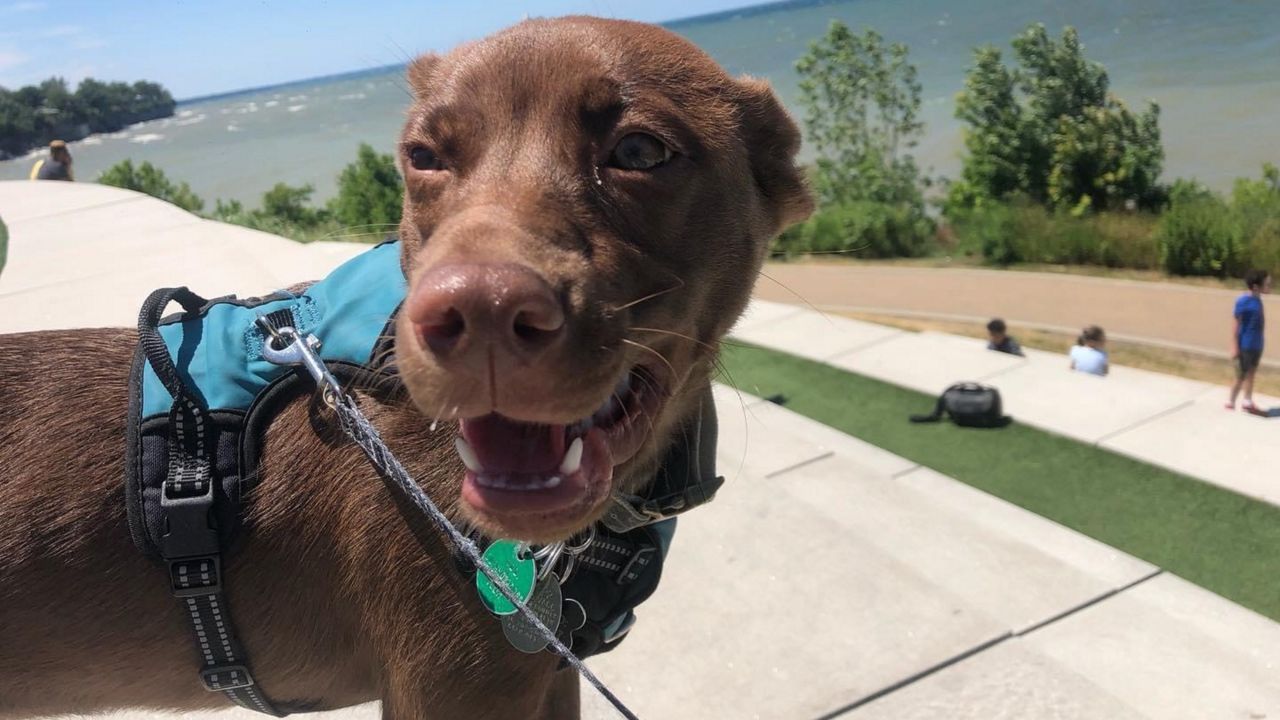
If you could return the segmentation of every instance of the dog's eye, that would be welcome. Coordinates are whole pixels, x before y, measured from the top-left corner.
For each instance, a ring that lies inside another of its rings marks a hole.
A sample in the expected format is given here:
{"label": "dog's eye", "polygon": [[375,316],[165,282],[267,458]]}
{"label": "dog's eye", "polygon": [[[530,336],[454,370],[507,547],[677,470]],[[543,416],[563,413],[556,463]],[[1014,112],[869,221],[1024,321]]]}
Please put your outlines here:
{"label": "dog's eye", "polygon": [[609,159],[610,166],[627,170],[651,170],[664,164],[672,157],[672,153],[666,145],[651,135],[644,133],[632,133],[623,137],[616,145]]}
{"label": "dog's eye", "polygon": [[409,158],[411,166],[416,170],[422,171],[443,170],[444,168],[443,162],[435,152],[425,147],[419,146],[411,149],[409,153]]}

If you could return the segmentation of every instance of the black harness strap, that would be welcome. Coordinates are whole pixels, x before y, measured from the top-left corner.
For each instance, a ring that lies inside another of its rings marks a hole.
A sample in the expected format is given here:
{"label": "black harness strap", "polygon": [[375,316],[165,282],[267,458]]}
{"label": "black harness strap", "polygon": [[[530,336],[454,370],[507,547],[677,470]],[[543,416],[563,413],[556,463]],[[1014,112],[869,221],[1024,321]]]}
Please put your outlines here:
{"label": "black harness strap", "polygon": [[238,706],[278,717],[282,716],[256,687],[245,654],[235,634],[224,593],[220,543],[213,510],[215,487],[206,409],[201,398],[193,395],[184,383],[157,328],[166,305],[176,300],[186,312],[195,314],[207,304],[205,300],[184,287],[156,290],[144,302],[139,319],[140,342],[147,362],[175,400],[171,409],[168,442],[168,467],[160,502],[166,533],[161,537],[160,550],[168,571],[171,591],[181,602],[190,619],[203,664],[199,675],[206,690],[223,693]]}

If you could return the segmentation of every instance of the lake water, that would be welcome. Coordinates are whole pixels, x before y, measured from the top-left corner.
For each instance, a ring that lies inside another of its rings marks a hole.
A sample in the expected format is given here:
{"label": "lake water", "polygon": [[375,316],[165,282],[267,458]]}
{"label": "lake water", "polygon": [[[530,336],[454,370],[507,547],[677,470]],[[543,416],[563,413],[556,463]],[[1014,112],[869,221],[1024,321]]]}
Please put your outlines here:
{"label": "lake water", "polygon": [[[694,41],[732,71],[769,78],[793,110],[796,91],[793,63],[834,17],[856,27],[873,26],[889,40],[907,43],[924,87],[926,134],[916,153],[922,167],[953,177],[959,170],[960,126],[951,116],[974,46],[992,42],[1007,50],[1009,39],[1032,21],[1044,22],[1055,35],[1066,23],[1078,27],[1089,58],[1105,63],[1115,92],[1136,108],[1153,98],[1161,105],[1167,177],[1194,177],[1223,190],[1239,175],[1258,176],[1263,160],[1280,161],[1280,4],[1273,0],[1078,0],[1069,3],[1049,0],[847,0],[843,2],[797,3],[674,23],[670,27]],[[90,179],[122,158],[153,162],[175,180],[184,180],[212,206],[214,198],[234,198],[254,203],[274,182],[314,183],[320,200],[334,193],[337,172],[352,159],[361,141],[388,153],[393,148],[409,98],[399,68],[180,104],[176,117],[133,126],[117,134],[91,137],[72,145],[78,178]],[[25,178],[33,159],[22,158],[0,163],[0,179]]]}

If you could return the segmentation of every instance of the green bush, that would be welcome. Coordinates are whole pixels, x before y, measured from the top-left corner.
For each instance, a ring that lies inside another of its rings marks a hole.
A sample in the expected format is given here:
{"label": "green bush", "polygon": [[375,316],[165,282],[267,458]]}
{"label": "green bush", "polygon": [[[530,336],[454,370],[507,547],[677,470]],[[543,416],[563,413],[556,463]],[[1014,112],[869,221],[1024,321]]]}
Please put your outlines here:
{"label": "green bush", "polygon": [[[355,162],[347,166],[340,175],[338,195],[324,207],[315,207],[311,202],[314,185],[294,186],[278,183],[264,194],[259,208],[248,209],[239,201],[217,200],[210,217],[219,221],[243,226],[305,242],[326,239],[379,239],[394,231],[400,220],[403,185],[391,155],[377,153],[368,144],[361,144]],[[204,203],[185,182],[175,184],[160,170],[146,161],[136,167],[131,160],[123,160],[99,175],[98,182],[145,193],[174,204],[193,213],[203,211]]]}
{"label": "green bush", "polygon": [[1017,263],[1065,264],[1152,269],[1158,267],[1159,257],[1155,239],[1156,216],[1146,213],[1101,213],[1078,216],[1066,211],[1049,211],[1028,201],[1021,200],[1008,203],[985,202],[971,209],[954,214],[952,230],[957,234],[960,252],[981,257],[988,263],[1002,266]]}
{"label": "green bush", "polygon": [[872,202],[852,202],[824,206],[805,222],[789,229],[775,241],[774,254],[787,257],[807,253],[847,253],[852,256],[866,258],[913,257],[927,255],[934,247],[935,228],[933,222],[909,205],[894,205]]}
{"label": "green bush", "polygon": [[379,154],[369,144],[361,143],[356,161],[345,168],[339,176],[337,196],[329,202],[329,210],[340,224],[352,230],[377,232],[394,229],[401,219],[403,190],[403,184],[392,156],[388,154]]}
{"label": "green bush", "polygon": [[1169,273],[1189,275],[1237,276],[1251,267],[1280,271],[1280,168],[1266,162],[1260,179],[1240,178],[1235,182],[1229,201],[1194,183],[1176,183],[1170,193],[1170,204],[1161,222],[1160,243],[1163,266]]}
{"label": "green bush", "polygon": [[1238,274],[1246,269],[1247,261],[1238,238],[1238,227],[1231,216],[1230,207],[1218,197],[1197,197],[1172,203],[1161,219],[1159,230],[1159,243],[1162,267],[1169,273],[1179,275],[1207,275],[1225,277]]}
{"label": "green bush", "polygon": [[1280,217],[1273,217],[1261,224],[1257,229],[1247,240],[1246,250],[1250,267],[1268,270],[1274,278],[1280,274]]}
{"label": "green bush", "polygon": [[1026,248],[1019,243],[1019,215],[1028,215],[1024,209],[1002,204],[990,204],[969,214],[966,222],[961,223],[961,247],[976,247],[981,257],[990,263],[1003,266],[1027,260],[1025,256]]}
{"label": "green bush", "polygon": [[260,213],[263,217],[298,226],[304,229],[313,228],[329,219],[327,211],[309,206],[310,198],[314,191],[314,186],[310,184],[295,187],[282,183],[277,183],[272,189],[264,193]]}
{"label": "green bush", "polygon": [[246,209],[240,201],[217,201],[211,217],[219,221],[242,226],[278,235],[302,242],[332,238],[340,235],[341,229],[327,210],[310,207],[309,202],[313,187],[309,185],[296,187],[279,183],[263,195],[262,206],[255,209]]}
{"label": "green bush", "polygon": [[204,201],[195,194],[186,182],[175,184],[168,179],[164,172],[146,161],[136,168],[130,159],[126,159],[109,168],[98,176],[97,182],[104,184],[141,192],[171,203],[187,211],[198,213],[204,208]]}

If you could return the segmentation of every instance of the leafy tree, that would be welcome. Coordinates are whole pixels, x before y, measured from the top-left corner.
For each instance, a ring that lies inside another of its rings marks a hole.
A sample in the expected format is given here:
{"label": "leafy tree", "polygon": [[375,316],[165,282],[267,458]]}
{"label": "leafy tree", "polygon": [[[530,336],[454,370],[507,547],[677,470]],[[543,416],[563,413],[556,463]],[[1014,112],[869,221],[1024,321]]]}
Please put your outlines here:
{"label": "leafy tree", "polygon": [[36,137],[36,120],[34,110],[16,94],[0,88],[0,158],[10,155],[21,154],[31,147],[31,138]]}
{"label": "leafy tree", "polygon": [[800,101],[805,109],[804,129],[817,154],[815,185],[822,202],[829,204],[869,201],[896,204],[904,203],[924,210],[918,170],[910,151],[917,144],[924,127],[919,118],[922,93],[915,66],[908,61],[908,47],[899,43],[887,44],[879,34],[869,29],[857,35],[840,21],[833,21],[824,37],[810,44],[808,52],[795,65],[800,78]]}
{"label": "leafy tree", "polygon": [[130,124],[172,115],[176,105],[170,93],[158,84],[144,81],[131,84],[120,82],[106,83],[86,77],[73,93],[64,80],[55,76],[35,86],[27,86],[11,92],[0,87],[0,158],[25,152],[55,139],[77,140],[91,133],[116,131]]}
{"label": "leafy tree", "polygon": [[164,172],[147,161],[135,167],[131,160],[126,159],[110,167],[100,175],[97,181],[102,184],[115,186],[141,192],[166,201],[190,212],[200,212],[204,206],[204,201],[194,193],[186,182],[181,182],[176,185],[168,179]]}
{"label": "leafy tree", "polygon": [[379,154],[368,143],[361,143],[356,160],[341,172],[338,182],[338,194],[329,204],[329,210],[338,222],[349,229],[372,231],[393,230],[401,218],[403,190],[403,184],[393,157],[388,154]]}
{"label": "leafy tree", "polygon": [[957,102],[956,117],[968,125],[965,136],[966,155],[961,177],[949,190],[947,206],[950,213],[1019,194],[1046,206],[1080,212],[1137,206],[1151,209],[1163,203],[1167,194],[1158,183],[1164,157],[1158,124],[1159,107],[1151,102],[1144,113],[1136,114],[1109,92],[1109,78],[1103,65],[1086,59],[1076,30],[1067,26],[1059,42],[1049,37],[1043,25],[1034,24],[1012,41],[1017,68],[1011,70],[1003,64],[999,50],[990,46],[978,48]]}
{"label": "leafy tree", "polygon": [[965,79],[965,89],[958,95],[956,117],[969,125],[963,138],[967,153],[961,181],[950,185],[951,203],[967,207],[980,206],[987,198],[1005,198],[1028,187],[1029,161],[1026,152],[1029,144],[1021,137],[1026,130],[1021,106],[1016,99],[1016,78],[1002,62],[1000,51],[991,45],[975,50],[975,62]]}

